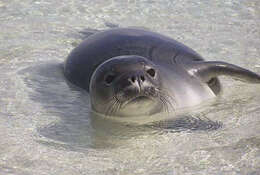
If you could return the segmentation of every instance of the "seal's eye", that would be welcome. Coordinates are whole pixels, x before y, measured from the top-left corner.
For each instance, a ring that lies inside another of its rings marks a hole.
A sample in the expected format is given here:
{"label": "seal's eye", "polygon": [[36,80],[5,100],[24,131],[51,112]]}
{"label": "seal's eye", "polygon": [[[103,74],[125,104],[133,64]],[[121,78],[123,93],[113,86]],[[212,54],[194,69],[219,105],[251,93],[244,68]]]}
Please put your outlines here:
{"label": "seal's eye", "polygon": [[107,74],[109,75],[105,76],[105,82],[108,86],[109,85],[112,83],[116,76],[112,74]]}
{"label": "seal's eye", "polygon": [[151,77],[155,77],[156,71],[155,73],[155,69],[151,68],[146,71]]}

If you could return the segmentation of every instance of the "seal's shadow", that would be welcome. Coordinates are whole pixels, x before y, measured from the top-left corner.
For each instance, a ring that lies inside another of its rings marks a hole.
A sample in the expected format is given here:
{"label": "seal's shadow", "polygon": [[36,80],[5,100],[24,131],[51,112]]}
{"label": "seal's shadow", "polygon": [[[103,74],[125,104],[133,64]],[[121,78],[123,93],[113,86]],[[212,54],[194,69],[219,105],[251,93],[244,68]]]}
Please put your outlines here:
{"label": "seal's shadow", "polygon": [[156,130],[160,132],[165,131],[175,132],[201,130],[211,130],[218,129],[221,125],[221,123],[189,116],[177,118],[179,119],[158,122],[141,126],[135,126],[101,117],[92,113],[90,107],[90,102],[88,93],[79,88],[78,88],[67,82],[63,74],[63,67],[62,63],[54,62],[48,62],[35,65],[20,71],[19,74],[23,79],[29,90],[28,94],[31,99],[42,106],[41,117],[46,116],[60,119],[56,122],[52,122],[46,126],[38,128],[39,137],[36,140],[41,143],[50,146],[59,147],[61,146],[65,148],[81,150],[88,147],[103,148],[118,146],[121,144],[125,144],[129,138],[141,136],[141,135],[155,133]]}

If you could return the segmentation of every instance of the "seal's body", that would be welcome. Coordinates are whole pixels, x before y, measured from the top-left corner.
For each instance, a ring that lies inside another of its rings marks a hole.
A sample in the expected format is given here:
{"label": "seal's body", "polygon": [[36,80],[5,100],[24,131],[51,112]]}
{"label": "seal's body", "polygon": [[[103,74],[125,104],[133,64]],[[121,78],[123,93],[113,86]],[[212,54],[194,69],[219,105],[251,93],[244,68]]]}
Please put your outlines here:
{"label": "seal's body", "polygon": [[196,105],[219,94],[221,87],[217,75],[227,75],[254,83],[260,83],[260,76],[250,71],[234,65],[223,62],[210,61],[205,61],[198,53],[184,45],[168,37],[152,32],[138,29],[122,28],[118,28],[98,33],[90,36],[71,52],[66,61],[64,69],[65,75],[71,82],[82,88],[87,90],[90,94],[92,107],[94,111],[108,115],[121,116],[144,115],[149,115],[161,112],[170,112],[180,108],[188,107]]}

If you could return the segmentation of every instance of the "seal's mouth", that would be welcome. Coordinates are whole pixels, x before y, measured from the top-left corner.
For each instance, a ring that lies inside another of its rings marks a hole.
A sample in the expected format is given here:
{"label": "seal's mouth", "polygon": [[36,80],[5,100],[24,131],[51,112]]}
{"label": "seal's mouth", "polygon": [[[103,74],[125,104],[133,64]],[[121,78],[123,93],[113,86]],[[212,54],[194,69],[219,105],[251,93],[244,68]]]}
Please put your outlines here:
{"label": "seal's mouth", "polygon": [[130,100],[129,103],[136,103],[145,101],[150,100],[151,100],[151,98],[146,96],[140,95],[142,96],[138,96]]}
{"label": "seal's mouth", "polygon": [[153,101],[151,97],[143,95],[139,95],[139,96],[134,97],[124,102],[122,106],[123,108],[127,106],[139,105],[139,106],[144,104],[147,103],[151,103]]}

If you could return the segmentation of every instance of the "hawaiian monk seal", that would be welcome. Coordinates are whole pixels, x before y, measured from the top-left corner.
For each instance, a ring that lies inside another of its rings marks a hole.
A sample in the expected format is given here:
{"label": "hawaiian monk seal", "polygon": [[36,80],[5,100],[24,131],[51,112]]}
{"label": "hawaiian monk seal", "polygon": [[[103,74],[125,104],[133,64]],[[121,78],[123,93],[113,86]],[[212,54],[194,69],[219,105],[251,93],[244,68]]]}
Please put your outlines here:
{"label": "hawaiian monk seal", "polygon": [[96,112],[110,116],[126,116],[149,115],[162,112],[172,112],[179,108],[190,107],[199,104],[204,101],[216,97],[220,92],[221,86],[217,76],[224,75],[252,83],[260,83],[260,75],[235,65],[223,62],[215,61],[205,61],[200,55],[190,48],[175,40],[157,33],[140,29],[122,28],[118,28],[97,33],[90,36],[85,40],[69,54],[64,66],[64,72],[66,77],[74,84],[88,91],[90,95],[92,109]]}

